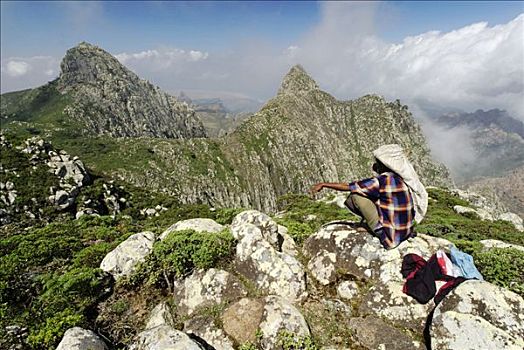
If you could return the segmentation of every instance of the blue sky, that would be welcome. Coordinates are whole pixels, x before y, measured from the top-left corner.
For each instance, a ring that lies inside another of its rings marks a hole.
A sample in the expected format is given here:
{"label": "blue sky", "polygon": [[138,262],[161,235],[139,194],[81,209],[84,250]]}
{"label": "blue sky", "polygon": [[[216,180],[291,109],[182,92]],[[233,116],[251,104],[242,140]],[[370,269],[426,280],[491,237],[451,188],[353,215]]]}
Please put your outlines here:
{"label": "blue sky", "polygon": [[[165,45],[197,48],[205,50],[223,50],[240,42],[254,39],[267,40],[283,47],[289,46],[314,27],[320,20],[321,4],[313,1],[297,2],[128,2],[121,1],[107,2],[94,2],[79,4],[60,2],[44,2],[2,1],[1,35],[2,43],[2,56],[20,56],[57,54],[83,40],[93,42],[113,52],[134,50]],[[481,2],[436,2],[406,1],[402,2],[388,2],[377,4],[377,33],[384,39],[395,42],[401,41],[404,37],[434,30],[447,31],[480,21],[486,21],[491,25],[506,23],[524,11],[524,2],[485,1]]]}
{"label": "blue sky", "polygon": [[389,99],[399,98],[420,114],[436,109],[472,111],[479,109],[499,108],[508,110],[515,117],[524,121],[524,2],[485,1],[447,2],[408,1],[402,2],[168,2],[17,2],[1,1],[1,91],[6,92],[39,86],[57,77],[60,71],[59,64],[66,50],[83,41],[88,41],[108,51],[142,78],[147,79],[174,95],[183,90],[194,96],[218,97],[226,95],[243,96],[264,101],[275,95],[284,74],[295,64],[301,64],[323,89],[341,99],[351,99],[370,93],[380,94]]}

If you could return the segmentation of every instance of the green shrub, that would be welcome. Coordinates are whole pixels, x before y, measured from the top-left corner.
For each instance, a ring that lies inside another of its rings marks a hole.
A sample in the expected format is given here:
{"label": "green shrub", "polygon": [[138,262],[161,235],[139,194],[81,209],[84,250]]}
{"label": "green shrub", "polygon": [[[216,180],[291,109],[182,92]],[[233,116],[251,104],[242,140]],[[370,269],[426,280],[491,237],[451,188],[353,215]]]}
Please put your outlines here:
{"label": "green shrub", "polygon": [[220,233],[216,233],[212,234],[204,232],[196,232],[192,230],[186,230],[173,232],[162,241],[155,243],[152,253],[148,256],[144,262],[140,264],[136,272],[130,279],[131,284],[140,283],[144,281],[150,285],[163,284],[168,285],[167,281],[171,280],[175,277],[180,277],[189,273],[195,268],[207,269],[213,267],[221,260],[226,259],[232,256],[234,247],[234,239],[230,232],[226,230]]}
{"label": "green shrub", "polygon": [[104,293],[104,290],[109,286],[110,282],[108,275],[98,268],[79,267],[81,268],[74,268],[64,273],[58,272],[42,277],[43,283],[43,291],[37,300],[37,304],[47,313],[58,312],[66,307],[70,307],[79,311],[83,311],[92,306],[97,302]]}
{"label": "green shrub", "polygon": [[310,336],[298,336],[288,331],[283,331],[279,332],[278,339],[279,337],[279,343],[282,347],[283,350],[317,350],[319,349],[311,338]]}
{"label": "green shrub", "polygon": [[493,239],[502,240],[509,243],[524,244],[524,237],[510,222],[502,221],[484,221],[479,219],[477,215],[465,215],[457,214],[453,209],[453,205],[460,205],[467,206],[470,204],[447,191],[438,189],[429,189],[428,192],[432,199],[429,203],[427,214],[422,223],[416,226],[416,231],[438,237],[443,237],[454,242],[461,240],[468,241],[479,241],[485,239]]}
{"label": "green shrub", "polygon": [[508,289],[524,297],[524,252],[513,248],[493,248],[483,252],[478,252],[474,253],[474,258],[479,270],[485,279],[487,281]]}
{"label": "green shrub", "polygon": [[81,326],[85,321],[84,316],[68,308],[46,319],[44,323],[39,327],[31,331],[28,337],[28,344],[35,349],[55,349],[58,343],[67,329],[77,326]]}
{"label": "green shrub", "polygon": [[305,195],[299,194],[288,194],[278,198],[277,203],[278,210],[284,211],[284,216],[276,219],[277,223],[282,225],[288,228],[288,233],[300,244],[309,236],[319,230],[322,225],[328,222],[338,220],[346,220],[354,221],[359,219],[347,209],[339,208],[338,206],[319,201],[316,201]]}
{"label": "green shrub", "polygon": [[246,209],[238,208],[220,208],[215,211],[215,213],[214,220],[220,224],[224,225],[229,224],[231,224],[235,216],[243,211],[247,210]]}

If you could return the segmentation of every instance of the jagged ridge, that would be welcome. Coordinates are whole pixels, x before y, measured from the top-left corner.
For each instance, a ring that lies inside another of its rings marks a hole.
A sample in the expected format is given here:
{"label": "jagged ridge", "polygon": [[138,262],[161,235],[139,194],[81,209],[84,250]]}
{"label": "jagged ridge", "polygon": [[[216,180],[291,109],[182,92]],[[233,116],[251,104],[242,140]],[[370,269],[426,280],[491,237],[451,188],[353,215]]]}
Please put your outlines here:
{"label": "jagged ridge", "polygon": [[[67,96],[66,107],[61,109],[68,118],[69,123],[75,125],[75,129],[85,135],[109,135],[113,137],[137,137],[144,136],[164,138],[186,138],[206,136],[202,123],[188,105],[165,93],[159,88],[142,79],[125,67],[113,56],[96,46],[84,42],[67,51],[61,63],[61,73],[58,80],[35,90],[37,95],[45,105],[53,102],[48,98],[56,95]],[[44,89],[49,96],[41,96]],[[37,108],[36,115],[41,111]]]}

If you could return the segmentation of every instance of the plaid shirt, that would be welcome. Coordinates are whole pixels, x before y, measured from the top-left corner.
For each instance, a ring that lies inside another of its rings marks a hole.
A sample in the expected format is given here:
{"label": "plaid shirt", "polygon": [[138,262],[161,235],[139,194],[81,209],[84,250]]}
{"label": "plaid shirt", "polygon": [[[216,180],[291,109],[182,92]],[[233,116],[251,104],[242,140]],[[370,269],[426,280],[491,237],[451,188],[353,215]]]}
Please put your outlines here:
{"label": "plaid shirt", "polygon": [[374,202],[377,207],[380,221],[384,232],[380,240],[382,244],[387,250],[395,247],[411,236],[413,230],[415,211],[412,197],[407,186],[399,175],[392,172],[386,172],[376,177],[370,178],[355,182],[349,183],[349,188],[352,193],[360,194]]}

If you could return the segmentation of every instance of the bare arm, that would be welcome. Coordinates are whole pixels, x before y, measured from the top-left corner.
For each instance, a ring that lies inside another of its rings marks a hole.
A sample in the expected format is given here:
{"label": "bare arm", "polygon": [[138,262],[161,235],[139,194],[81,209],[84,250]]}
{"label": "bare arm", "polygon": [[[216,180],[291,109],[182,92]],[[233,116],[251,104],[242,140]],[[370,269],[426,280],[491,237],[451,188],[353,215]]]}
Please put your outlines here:
{"label": "bare arm", "polygon": [[314,185],[313,185],[311,189],[311,193],[314,194],[318,192],[324,188],[328,188],[333,189],[339,191],[349,191],[349,184],[347,183],[318,183]]}

